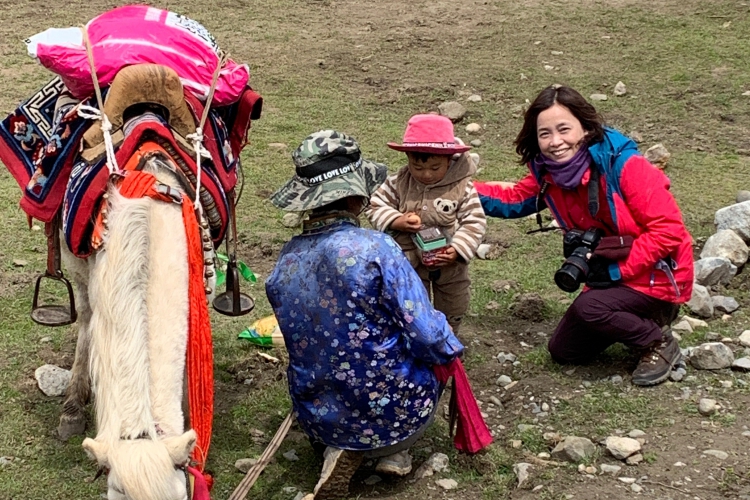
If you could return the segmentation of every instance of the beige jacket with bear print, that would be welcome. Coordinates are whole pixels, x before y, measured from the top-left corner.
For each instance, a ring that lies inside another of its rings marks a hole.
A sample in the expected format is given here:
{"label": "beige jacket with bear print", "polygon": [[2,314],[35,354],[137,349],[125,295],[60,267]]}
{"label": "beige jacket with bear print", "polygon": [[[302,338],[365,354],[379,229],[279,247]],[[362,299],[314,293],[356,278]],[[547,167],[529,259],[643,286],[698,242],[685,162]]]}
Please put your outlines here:
{"label": "beige jacket with bear print", "polygon": [[449,238],[450,245],[454,247],[463,261],[468,262],[473,258],[486,230],[486,221],[484,212],[471,178],[476,172],[476,165],[468,153],[463,153],[456,160],[452,160],[444,178],[433,185],[424,185],[412,177],[407,166],[402,167],[397,173],[390,175],[372,196],[366,214],[374,229],[390,233],[403,249],[412,264],[416,266],[420,259],[410,233],[389,230],[392,222],[404,213],[413,212],[419,215],[425,227],[440,227]]}

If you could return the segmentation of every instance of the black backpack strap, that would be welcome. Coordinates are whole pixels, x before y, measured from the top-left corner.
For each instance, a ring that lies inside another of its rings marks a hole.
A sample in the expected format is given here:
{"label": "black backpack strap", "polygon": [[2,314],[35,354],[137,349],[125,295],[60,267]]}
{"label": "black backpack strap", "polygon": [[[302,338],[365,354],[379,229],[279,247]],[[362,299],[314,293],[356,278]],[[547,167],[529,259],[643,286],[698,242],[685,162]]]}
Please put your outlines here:
{"label": "black backpack strap", "polygon": [[590,215],[595,218],[599,211],[599,184],[600,174],[596,167],[593,164],[590,168],[591,173],[588,188],[588,207]]}

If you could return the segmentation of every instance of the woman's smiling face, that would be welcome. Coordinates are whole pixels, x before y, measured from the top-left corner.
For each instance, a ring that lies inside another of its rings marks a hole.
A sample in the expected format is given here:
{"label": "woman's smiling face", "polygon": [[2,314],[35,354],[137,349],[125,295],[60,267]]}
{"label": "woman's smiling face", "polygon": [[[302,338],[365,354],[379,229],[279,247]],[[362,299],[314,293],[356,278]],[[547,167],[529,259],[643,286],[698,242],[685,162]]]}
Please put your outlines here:
{"label": "woman's smiling face", "polygon": [[558,162],[564,162],[570,160],[578,152],[586,134],[581,123],[571,112],[568,108],[556,102],[550,107],[540,113],[537,119],[537,136],[540,152],[549,159]]}

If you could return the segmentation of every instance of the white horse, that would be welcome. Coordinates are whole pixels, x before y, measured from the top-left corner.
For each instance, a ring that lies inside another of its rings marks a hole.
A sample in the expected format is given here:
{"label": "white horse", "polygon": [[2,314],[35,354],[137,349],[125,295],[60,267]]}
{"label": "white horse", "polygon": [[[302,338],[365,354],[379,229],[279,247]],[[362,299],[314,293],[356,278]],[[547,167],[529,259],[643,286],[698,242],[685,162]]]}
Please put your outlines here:
{"label": "white horse", "polygon": [[[114,186],[108,189],[108,237],[105,248],[85,260],[64,253],[66,266],[78,283],[78,301],[81,310],[75,374],[65,406],[88,388],[88,360],[95,396],[97,438],[84,440],[83,447],[108,472],[109,499],[183,500],[187,498],[185,465],[196,441],[195,431],[184,432],[186,415],[183,409],[183,392],[188,329],[188,271],[186,238],[180,206],[147,198],[129,199],[120,195]],[[148,167],[162,182],[175,184],[159,161],[149,160]],[[67,411],[62,418],[62,424],[72,419]]]}
{"label": "white horse", "polygon": [[[75,258],[66,248],[62,253],[65,266],[76,282],[80,327],[72,378],[58,430],[62,439],[84,431],[86,420],[84,409],[93,387],[96,415],[96,437],[83,440],[83,448],[108,474],[108,500],[187,500],[189,487],[186,465],[198,438],[194,430],[185,431],[188,417],[185,407],[186,355],[189,327],[189,271],[187,238],[181,205],[148,198],[125,198],[114,184],[109,184],[106,197],[106,234],[103,248],[86,259]],[[180,192],[184,192],[184,179],[177,174],[179,167],[166,155],[150,157],[142,169],[153,174],[158,181]]]}

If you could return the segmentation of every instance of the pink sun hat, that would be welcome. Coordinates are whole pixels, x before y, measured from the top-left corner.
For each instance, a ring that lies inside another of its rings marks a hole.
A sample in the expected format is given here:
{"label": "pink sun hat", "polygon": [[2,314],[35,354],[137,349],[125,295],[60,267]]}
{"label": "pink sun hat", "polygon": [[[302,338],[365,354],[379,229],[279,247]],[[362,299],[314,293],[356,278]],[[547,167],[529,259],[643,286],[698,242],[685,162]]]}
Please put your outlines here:
{"label": "pink sun hat", "polygon": [[418,114],[411,117],[407,124],[402,145],[390,141],[387,145],[392,149],[404,152],[417,152],[433,154],[450,155],[467,151],[472,148],[456,142],[452,121],[446,117],[435,114]]}

